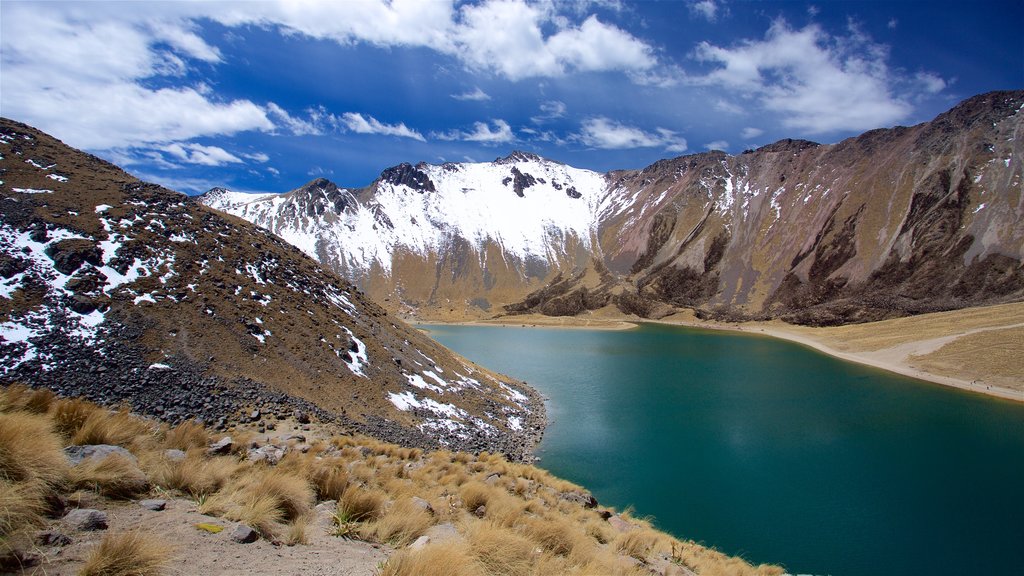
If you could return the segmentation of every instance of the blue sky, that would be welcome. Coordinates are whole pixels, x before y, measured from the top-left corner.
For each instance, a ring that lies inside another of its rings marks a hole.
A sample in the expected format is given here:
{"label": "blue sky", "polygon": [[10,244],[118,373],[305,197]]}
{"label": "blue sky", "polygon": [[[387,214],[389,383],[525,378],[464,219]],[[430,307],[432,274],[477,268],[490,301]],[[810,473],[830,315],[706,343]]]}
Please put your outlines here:
{"label": "blue sky", "polygon": [[831,143],[870,129],[927,121],[964,98],[991,90],[1024,88],[1024,2],[863,1],[747,2],[724,0],[677,1],[373,0],[250,2],[5,2],[0,4],[0,112],[121,165],[138,176],[192,194],[218,185],[241,191],[287,191],[321,175],[351,188],[369,184],[383,169],[401,162],[488,161],[519,148],[594,171],[641,168],[659,159],[717,149],[735,153],[788,137]]}

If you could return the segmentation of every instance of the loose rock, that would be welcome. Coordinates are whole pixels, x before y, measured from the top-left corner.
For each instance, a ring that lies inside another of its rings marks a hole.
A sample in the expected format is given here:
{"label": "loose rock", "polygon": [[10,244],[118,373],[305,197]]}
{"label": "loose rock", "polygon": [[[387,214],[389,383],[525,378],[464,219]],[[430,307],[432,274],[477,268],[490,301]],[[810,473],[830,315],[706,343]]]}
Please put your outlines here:
{"label": "loose rock", "polygon": [[108,518],[106,513],[95,509],[76,509],[69,512],[63,519],[64,523],[70,528],[74,530],[86,531],[103,530],[108,528]]}

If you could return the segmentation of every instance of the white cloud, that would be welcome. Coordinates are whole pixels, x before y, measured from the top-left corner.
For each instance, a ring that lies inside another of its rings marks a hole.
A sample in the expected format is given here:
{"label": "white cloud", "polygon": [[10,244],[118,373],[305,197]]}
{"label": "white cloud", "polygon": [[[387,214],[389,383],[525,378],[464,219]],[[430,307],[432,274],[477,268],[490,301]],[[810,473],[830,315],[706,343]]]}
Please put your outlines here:
{"label": "white cloud", "polygon": [[543,102],[538,106],[541,113],[535,116],[531,117],[531,121],[535,124],[541,124],[564,117],[568,108],[564,102],[551,100]]}
{"label": "white cloud", "polygon": [[357,113],[347,112],[342,115],[341,120],[342,124],[350,131],[362,134],[376,134],[393,136],[414,139],[425,143],[425,138],[418,132],[407,127],[404,123],[394,124],[385,124],[370,116],[365,117],[361,114]]}
{"label": "white cloud", "polygon": [[915,79],[926,93],[932,94],[936,94],[946,88],[947,84],[945,80],[933,73],[927,72],[920,72],[915,75]]}
{"label": "white cloud", "polygon": [[483,122],[475,122],[472,131],[453,130],[442,133],[432,133],[431,136],[438,139],[450,141],[455,140],[478,142],[485,144],[492,144],[509,143],[515,141],[515,136],[509,124],[505,121],[501,119],[495,119],[491,121],[493,129],[490,124]]}
{"label": "white cloud", "polygon": [[663,147],[665,151],[677,153],[686,151],[688,142],[673,131],[658,127],[654,132],[648,132],[636,127],[628,126],[605,117],[595,117],[584,121],[577,139],[587,146],[603,149],[626,149],[652,147]]}
{"label": "white cloud", "polygon": [[158,148],[185,163],[209,166],[220,166],[235,163],[244,163],[241,159],[218,146],[209,146],[193,143],[172,143]]}
{"label": "white cloud", "polygon": [[451,97],[457,100],[464,101],[486,101],[492,99],[488,94],[478,87],[476,86],[474,90],[458,94],[452,94]]}
{"label": "white cloud", "polygon": [[704,148],[709,151],[714,150],[727,151],[729,147],[729,142],[722,140],[717,140],[708,143],[704,145]]}
{"label": "white cloud", "polygon": [[[5,115],[27,121],[79,148],[106,149],[168,143],[204,136],[228,135],[251,130],[269,131],[274,127],[263,108],[251,101],[216,98],[203,84],[151,89],[143,82],[162,75],[180,76],[187,66],[186,58],[212,63],[219,62],[219,52],[196,35],[190,22],[127,17],[94,5],[4,4],[4,30],[0,45],[4,85],[0,100]],[[31,30],[31,33],[9,33],[13,30]]]}
{"label": "white cloud", "polygon": [[761,136],[764,132],[764,130],[754,127],[745,127],[741,132],[741,137],[745,140],[749,140]]}
{"label": "white cloud", "polygon": [[702,17],[711,22],[716,21],[718,7],[715,0],[702,0],[690,3],[690,10],[695,14]]}
{"label": "white cloud", "polygon": [[[766,109],[780,114],[784,126],[810,134],[849,130],[863,130],[891,124],[909,115],[912,110],[906,95],[897,94],[894,88],[901,80],[887,65],[888,47],[875,43],[851,24],[848,37],[833,37],[814,24],[798,30],[790,28],[784,20],[776,20],[762,40],[748,40],[730,48],[716,46],[706,42],[700,44],[694,54],[697,59],[718,67],[705,76],[688,78],[691,83],[720,86],[754,98]],[[935,88],[937,81],[926,85]]]}
{"label": "white cloud", "polygon": [[270,157],[266,154],[261,152],[256,152],[258,153],[242,154],[242,158],[243,157],[253,161],[260,163],[265,163],[269,161]]}
{"label": "white cloud", "polygon": [[887,26],[890,30],[894,30],[897,28],[898,24],[898,20],[896,18],[892,18],[888,21]]}
{"label": "white cloud", "polygon": [[[457,22],[452,25],[453,53],[471,68],[495,72],[513,80],[534,77],[560,76],[571,71],[647,70],[656,64],[652,48],[630,34],[591,15],[577,26],[555,13],[553,3],[528,3],[521,0],[493,0],[480,4],[467,4],[460,8]],[[555,28],[554,33],[544,34],[548,28]]]}

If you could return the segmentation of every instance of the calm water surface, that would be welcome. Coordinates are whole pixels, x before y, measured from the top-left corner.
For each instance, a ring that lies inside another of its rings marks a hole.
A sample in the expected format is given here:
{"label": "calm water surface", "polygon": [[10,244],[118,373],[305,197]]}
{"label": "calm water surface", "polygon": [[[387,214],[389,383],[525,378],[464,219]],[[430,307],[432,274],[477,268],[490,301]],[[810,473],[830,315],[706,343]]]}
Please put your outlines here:
{"label": "calm water surface", "polygon": [[785,341],[703,330],[649,325],[619,332],[500,327],[429,326],[432,338],[486,367],[523,379],[548,397],[549,428],[538,452],[542,466],[591,490],[602,504],[635,507],[637,515],[653,515],[658,527],[758,562],[782,563],[791,573],[842,576],[1024,574],[1024,407],[839,361]]}

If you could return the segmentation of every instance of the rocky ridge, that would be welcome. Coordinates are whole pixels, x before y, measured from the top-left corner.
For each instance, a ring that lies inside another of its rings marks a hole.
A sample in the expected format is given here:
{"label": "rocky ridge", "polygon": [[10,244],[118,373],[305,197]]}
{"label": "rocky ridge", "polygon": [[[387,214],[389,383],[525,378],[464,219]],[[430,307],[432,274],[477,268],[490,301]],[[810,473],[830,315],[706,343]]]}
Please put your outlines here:
{"label": "rocky ridge", "polygon": [[490,163],[401,166],[387,170],[368,188],[339,191],[347,199],[315,217],[290,218],[309,202],[303,188],[283,195],[206,194],[200,201],[264,226],[351,279],[390,309],[423,317],[449,319],[535,312],[551,315],[574,315],[613,304],[623,314],[656,318],[682,308],[694,308],[700,316],[729,320],[777,318],[803,324],[828,326],[1024,299],[1024,208],[1021,191],[1024,174],[1024,91],[986,93],[969,99],[931,121],[916,126],[880,129],[831,145],[787,139],[738,155],[710,152],[663,160],[643,169],[599,174],[573,168],[520,151]]}
{"label": "rocky ridge", "polygon": [[[543,406],[533,389],[462,360],[386,312],[358,290],[278,238],[242,220],[215,212],[183,195],[138,180],[102,160],[70,148],[31,127],[5,119],[0,122],[0,379],[50,388],[65,396],[82,396],[108,404],[127,402],[136,411],[176,423],[195,416],[212,426],[298,412],[403,445],[503,452],[515,458],[526,458],[543,429]],[[337,207],[347,197],[335,188],[322,184],[307,192]]]}

